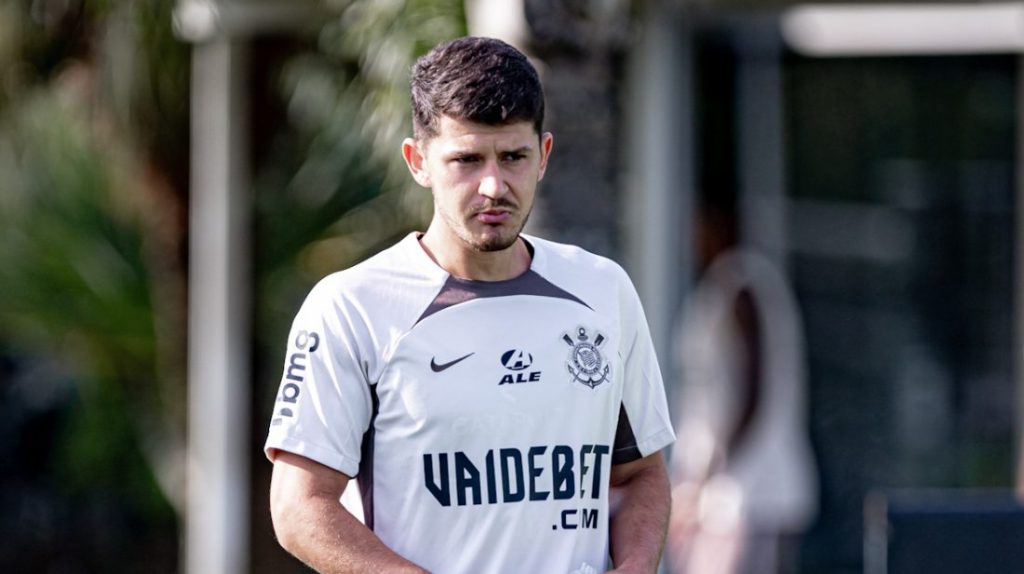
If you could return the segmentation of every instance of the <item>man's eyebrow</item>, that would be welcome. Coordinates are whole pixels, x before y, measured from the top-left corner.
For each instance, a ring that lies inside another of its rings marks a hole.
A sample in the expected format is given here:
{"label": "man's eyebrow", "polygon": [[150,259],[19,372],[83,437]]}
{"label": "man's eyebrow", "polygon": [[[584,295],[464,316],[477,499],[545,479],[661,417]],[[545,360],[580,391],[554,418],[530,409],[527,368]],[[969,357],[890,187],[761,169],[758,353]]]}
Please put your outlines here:
{"label": "man's eyebrow", "polygon": [[[443,155],[446,157],[463,157],[480,156],[484,153],[475,149],[461,148],[454,148],[445,151]],[[527,154],[532,153],[535,148],[529,145],[526,145],[507,150],[499,150],[499,154]]]}
{"label": "man's eyebrow", "polygon": [[484,155],[478,151],[474,151],[469,149],[451,149],[442,154],[441,158],[462,158],[466,159],[473,158],[480,158]]}
{"label": "man's eyebrow", "polygon": [[533,151],[532,146],[526,145],[518,148],[503,151],[502,153],[523,154],[528,153]]}

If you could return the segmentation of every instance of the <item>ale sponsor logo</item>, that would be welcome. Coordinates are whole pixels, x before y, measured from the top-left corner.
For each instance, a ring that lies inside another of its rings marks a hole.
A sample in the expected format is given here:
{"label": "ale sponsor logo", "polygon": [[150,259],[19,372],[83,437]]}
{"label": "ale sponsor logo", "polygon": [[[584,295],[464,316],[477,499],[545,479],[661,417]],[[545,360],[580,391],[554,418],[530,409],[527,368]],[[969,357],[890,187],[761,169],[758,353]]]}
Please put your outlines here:
{"label": "ale sponsor logo", "polygon": [[533,356],[529,352],[519,349],[510,349],[502,354],[500,358],[500,362],[509,372],[503,375],[497,385],[515,384],[539,382],[541,378],[541,371],[531,371],[529,370],[533,363]]}

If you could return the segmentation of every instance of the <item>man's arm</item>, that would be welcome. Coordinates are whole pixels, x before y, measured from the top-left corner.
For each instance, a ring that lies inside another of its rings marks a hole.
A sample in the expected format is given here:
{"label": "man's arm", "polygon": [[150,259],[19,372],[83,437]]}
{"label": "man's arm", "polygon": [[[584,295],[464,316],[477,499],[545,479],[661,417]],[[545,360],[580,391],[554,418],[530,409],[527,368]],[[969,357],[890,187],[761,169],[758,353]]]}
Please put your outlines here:
{"label": "man's arm", "polygon": [[670,485],[662,455],[658,452],[641,459],[612,467],[610,498],[610,538],[612,559],[615,566],[614,572],[643,573],[656,573],[664,544],[669,517],[670,501]]}
{"label": "man's arm", "polygon": [[340,504],[339,499],[349,480],[346,475],[301,456],[284,451],[276,451],[270,494],[270,504],[275,533],[282,547],[321,574],[397,572],[422,574],[426,572],[393,552]]}

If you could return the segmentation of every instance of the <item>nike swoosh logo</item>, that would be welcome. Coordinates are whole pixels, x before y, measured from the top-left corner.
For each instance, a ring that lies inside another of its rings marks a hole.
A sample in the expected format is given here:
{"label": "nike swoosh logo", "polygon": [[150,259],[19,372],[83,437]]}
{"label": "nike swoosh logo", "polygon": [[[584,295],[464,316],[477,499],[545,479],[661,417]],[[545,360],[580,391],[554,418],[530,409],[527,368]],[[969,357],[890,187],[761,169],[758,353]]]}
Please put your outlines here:
{"label": "nike swoosh logo", "polygon": [[439,373],[451,367],[473,355],[472,352],[468,354],[449,362],[440,364],[436,363],[435,358],[432,358],[430,365],[432,372]]}

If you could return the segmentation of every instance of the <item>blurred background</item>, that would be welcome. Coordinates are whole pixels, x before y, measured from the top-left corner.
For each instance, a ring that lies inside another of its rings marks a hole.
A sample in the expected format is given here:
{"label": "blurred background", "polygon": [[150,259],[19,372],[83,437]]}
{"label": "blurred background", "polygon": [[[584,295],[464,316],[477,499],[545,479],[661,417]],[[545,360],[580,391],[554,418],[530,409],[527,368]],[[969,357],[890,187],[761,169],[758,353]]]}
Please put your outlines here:
{"label": "blurred background", "polygon": [[760,251],[779,267],[795,292],[806,342],[807,426],[820,484],[816,516],[800,537],[796,572],[808,573],[898,572],[891,535],[897,507],[915,516],[956,511],[970,516],[962,540],[1019,532],[1021,521],[991,531],[991,515],[1013,516],[1021,421],[1021,248],[1020,117],[1024,3],[806,5],[782,1],[366,0],[3,0],[0,5],[0,509],[0,572],[304,572],[274,541],[267,505],[270,465],[261,454],[283,364],[287,329],[307,290],[322,276],[359,261],[429,221],[430,194],[413,186],[397,151],[410,126],[406,77],[412,61],[439,41],[470,33],[502,37],[529,53],[542,73],[556,149],[528,230],[615,258],[628,268],[642,294],[672,399],[679,395],[674,361],[678,319],[700,275],[694,219],[699,205],[718,205],[740,244]]}

